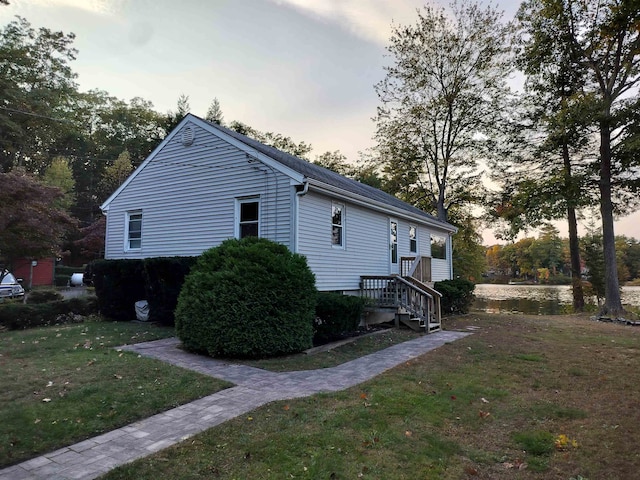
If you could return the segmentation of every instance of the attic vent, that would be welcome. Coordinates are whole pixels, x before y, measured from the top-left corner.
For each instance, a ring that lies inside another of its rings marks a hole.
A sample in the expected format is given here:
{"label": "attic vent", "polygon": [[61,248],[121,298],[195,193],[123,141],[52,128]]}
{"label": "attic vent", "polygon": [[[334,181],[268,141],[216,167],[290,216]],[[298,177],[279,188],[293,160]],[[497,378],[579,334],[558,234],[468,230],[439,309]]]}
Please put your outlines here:
{"label": "attic vent", "polygon": [[183,146],[189,146],[193,144],[195,135],[193,130],[192,127],[188,126],[183,129],[181,139]]}

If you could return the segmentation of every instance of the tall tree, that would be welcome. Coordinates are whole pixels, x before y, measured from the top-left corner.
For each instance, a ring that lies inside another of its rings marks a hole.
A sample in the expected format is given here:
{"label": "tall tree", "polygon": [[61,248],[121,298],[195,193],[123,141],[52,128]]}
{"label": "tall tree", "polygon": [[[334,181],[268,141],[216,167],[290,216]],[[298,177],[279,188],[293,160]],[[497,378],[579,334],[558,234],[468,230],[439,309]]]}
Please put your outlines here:
{"label": "tall tree", "polygon": [[67,115],[76,88],[75,75],[68,64],[75,59],[76,51],[72,46],[75,35],[52,31],[46,28],[34,29],[27,20],[19,17],[0,29],[0,132],[0,171],[8,171],[18,165],[32,172],[41,174],[50,162],[49,152],[62,127],[70,121]]}
{"label": "tall tree", "polygon": [[68,159],[64,157],[59,156],[54,158],[50,165],[45,171],[43,177],[43,183],[50,186],[59,188],[62,195],[56,202],[56,206],[68,212],[75,201],[75,180]]}
{"label": "tall tree", "polygon": [[113,164],[104,169],[98,188],[101,202],[105,201],[129,176],[132,172],[133,168],[129,153],[126,150],[120,154]]}
{"label": "tall tree", "polygon": [[[501,176],[501,181],[509,185],[498,203],[502,207],[500,211],[492,210],[508,222],[511,235],[517,235],[522,228],[539,226],[546,221],[564,217],[568,224],[574,311],[583,311],[584,305],[581,275],[580,252],[577,225],[577,211],[580,207],[592,204],[593,198],[587,184],[590,177],[587,162],[582,152],[591,132],[589,128],[589,112],[582,101],[585,78],[584,70],[575,59],[572,51],[567,42],[557,40],[566,35],[561,22],[548,22],[538,14],[541,0],[528,0],[521,5],[518,14],[520,33],[518,64],[526,76],[523,121],[515,133],[515,150],[523,153],[508,156],[512,159],[502,164],[518,166],[506,173],[504,169],[494,168],[494,177]],[[556,11],[555,15],[562,18],[562,11]],[[510,208],[506,208],[505,199]]]}
{"label": "tall tree", "polygon": [[493,7],[482,8],[469,0],[459,0],[451,4],[451,13],[429,6],[418,12],[418,20],[415,25],[394,27],[388,50],[395,62],[387,68],[386,78],[374,87],[382,103],[376,118],[378,148],[385,161],[390,181],[398,184],[398,190],[405,190],[405,199],[415,202],[428,203],[440,220],[447,220],[447,212],[451,205],[469,203],[482,191],[477,161],[489,154],[490,139],[498,136],[510,92],[505,82],[512,70],[510,38],[514,27],[501,21],[502,14]]}
{"label": "tall tree", "polygon": [[224,119],[220,104],[217,98],[214,98],[206,113],[205,119],[210,122],[215,123],[219,125],[224,125]]}
{"label": "tall tree", "polygon": [[183,93],[178,98],[175,111],[169,111],[166,115],[165,125],[164,126],[166,131],[169,132],[175,128],[178,125],[185,115],[187,115],[190,111],[189,97]]}
{"label": "tall tree", "polygon": [[566,43],[575,62],[585,71],[587,80],[585,101],[595,105],[595,123],[599,136],[599,154],[595,167],[597,169],[605,272],[605,302],[600,313],[617,316],[624,312],[621,302],[617,269],[614,228],[614,198],[616,187],[625,182],[632,171],[628,168],[622,168],[615,153],[618,136],[625,127],[623,123],[625,106],[636,100],[638,83],[640,79],[640,10],[637,0],[540,0],[535,14],[540,16],[546,22],[557,25],[563,33],[556,41]]}
{"label": "tall tree", "polygon": [[312,151],[312,146],[303,141],[298,143],[290,138],[278,133],[268,132],[262,132],[250,126],[239,121],[234,120],[229,124],[228,128],[242,134],[252,138],[264,144],[303,159],[308,160],[307,156]]}

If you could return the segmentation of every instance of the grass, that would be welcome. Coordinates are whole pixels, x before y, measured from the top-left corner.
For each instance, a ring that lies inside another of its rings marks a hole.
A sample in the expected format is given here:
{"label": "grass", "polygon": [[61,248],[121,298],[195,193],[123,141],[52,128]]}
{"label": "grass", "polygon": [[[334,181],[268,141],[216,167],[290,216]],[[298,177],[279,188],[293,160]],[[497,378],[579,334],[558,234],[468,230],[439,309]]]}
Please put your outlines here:
{"label": "grass", "polygon": [[593,322],[585,316],[539,316],[474,314],[445,321],[447,328],[479,327],[474,335],[445,346],[387,372],[370,381],[342,392],[269,404],[140,461],[120,467],[106,475],[105,479],[207,478],[220,479],[246,478],[257,479],[303,478],[352,479],[561,479],[636,478],[639,467],[640,413],[636,403],[640,392],[640,328]]}
{"label": "grass", "polygon": [[94,320],[87,323],[18,331],[0,332],[0,443],[0,466],[5,466],[108,431],[228,387],[228,383],[112,348],[121,345],[157,339],[174,335],[173,329],[131,322],[102,322]]}

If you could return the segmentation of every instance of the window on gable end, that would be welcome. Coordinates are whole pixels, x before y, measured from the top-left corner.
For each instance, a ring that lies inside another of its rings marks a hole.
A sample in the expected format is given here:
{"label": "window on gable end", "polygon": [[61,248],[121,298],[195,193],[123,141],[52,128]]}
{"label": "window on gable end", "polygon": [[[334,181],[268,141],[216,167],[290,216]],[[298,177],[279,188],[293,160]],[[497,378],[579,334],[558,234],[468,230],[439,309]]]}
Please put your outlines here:
{"label": "window on gable end", "polygon": [[260,237],[260,232],[259,218],[260,216],[260,202],[258,198],[251,198],[247,199],[238,200],[238,211],[237,238],[241,239],[249,236]]}

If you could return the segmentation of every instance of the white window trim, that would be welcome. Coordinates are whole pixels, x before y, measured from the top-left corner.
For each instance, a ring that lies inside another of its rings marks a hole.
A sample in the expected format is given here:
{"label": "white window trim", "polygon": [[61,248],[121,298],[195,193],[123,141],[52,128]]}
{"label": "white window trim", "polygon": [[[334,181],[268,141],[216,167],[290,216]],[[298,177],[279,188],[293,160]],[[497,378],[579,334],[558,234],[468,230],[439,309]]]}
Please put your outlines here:
{"label": "white window trim", "polygon": [[258,238],[262,238],[262,212],[261,208],[262,204],[260,196],[256,194],[256,196],[236,198],[235,207],[234,235],[235,239],[240,239],[240,227],[241,209],[241,205],[245,203],[258,203]]}
{"label": "white window trim", "polygon": [[[415,224],[410,224],[409,227],[409,252],[416,255],[416,256],[419,255],[419,237],[418,228]],[[414,252],[411,249],[411,239],[412,241],[410,234],[411,228],[413,228],[415,232],[415,239],[414,239],[416,247]]]}
{"label": "white window trim", "polygon": [[[143,226],[142,224],[144,216],[143,217],[143,212],[140,208],[140,210],[133,210],[125,212],[125,223],[124,246],[124,252],[135,251],[140,251],[142,248],[142,236]],[[141,228],[140,247],[130,247],[130,239],[129,235],[130,233],[129,229],[131,216],[140,214],[141,218]]]}
{"label": "white window trim", "polygon": [[[331,204],[331,210],[330,214],[331,224],[331,228],[330,232],[331,236],[331,244],[332,248],[342,250],[346,250],[346,220],[346,207],[344,203],[332,201]],[[334,225],[333,220],[333,206],[341,206],[341,244],[338,245],[333,243],[333,229]]]}

